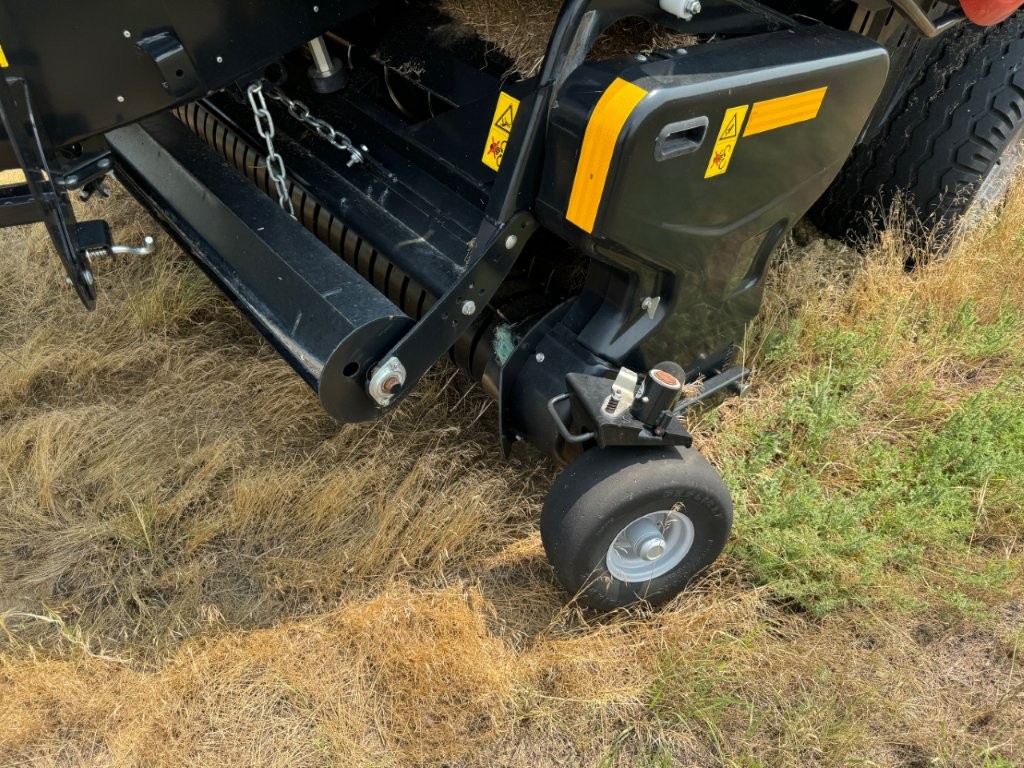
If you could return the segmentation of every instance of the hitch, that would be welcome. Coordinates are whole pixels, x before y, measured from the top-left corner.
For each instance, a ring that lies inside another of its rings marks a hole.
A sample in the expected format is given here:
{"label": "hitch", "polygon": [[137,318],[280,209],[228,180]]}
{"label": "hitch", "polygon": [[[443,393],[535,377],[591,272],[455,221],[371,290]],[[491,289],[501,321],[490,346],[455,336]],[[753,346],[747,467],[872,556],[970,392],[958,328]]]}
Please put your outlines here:
{"label": "hitch", "polygon": [[699,394],[681,401],[672,410],[678,418],[684,416],[689,409],[696,405],[709,399],[722,391],[731,389],[737,395],[743,395],[748,386],[746,382],[752,372],[745,367],[737,365],[726,369],[706,380],[701,384]]}

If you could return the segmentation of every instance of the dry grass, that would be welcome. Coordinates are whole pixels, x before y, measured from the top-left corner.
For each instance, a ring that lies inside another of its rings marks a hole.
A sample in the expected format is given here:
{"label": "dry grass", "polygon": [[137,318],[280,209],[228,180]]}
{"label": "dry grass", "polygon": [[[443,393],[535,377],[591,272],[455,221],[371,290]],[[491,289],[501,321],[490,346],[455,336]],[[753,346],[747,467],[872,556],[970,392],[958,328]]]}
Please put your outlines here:
{"label": "dry grass", "polygon": [[[314,398],[165,238],[162,255],[101,268],[101,309],[87,316],[63,288],[54,258],[39,228],[4,233],[0,295],[0,765],[372,765],[376,766],[611,765],[1009,765],[1024,760],[1020,653],[1024,640],[1019,535],[994,511],[977,519],[988,543],[958,564],[965,570],[1003,562],[1012,572],[998,589],[979,590],[985,612],[952,611],[920,585],[920,601],[907,605],[857,602],[817,615],[794,609],[761,574],[746,549],[772,546],[755,525],[769,510],[740,485],[760,479],[729,466],[732,455],[752,454],[763,439],[753,428],[788,405],[790,384],[829,357],[819,330],[870,327],[889,358],[867,382],[862,428],[808,458],[836,490],[853,481],[840,458],[854,456],[865,433],[899,442],[938,428],[971,392],[1019,375],[1019,362],[1003,353],[923,350],[904,343],[899,318],[954,318],[968,300],[989,326],[1024,296],[1024,193],[1018,192],[1000,222],[975,234],[947,260],[905,276],[906,245],[893,236],[865,259],[810,238],[774,276],[766,309],[748,352],[761,371],[751,395],[694,421],[702,448],[728,471],[742,508],[735,544],[709,576],[663,611],[596,617],[567,606],[543,558],[535,520],[553,470],[531,452],[504,466],[493,444],[494,411],[460,374],[442,367],[384,424],[338,427],[320,413]],[[137,240],[154,225],[120,192],[97,213],[113,218],[118,240]],[[936,381],[934,406],[908,424],[896,408],[909,382]],[[883,591],[899,574],[882,573],[868,587]],[[947,583],[935,564],[920,579]]]}
{"label": "dry grass", "polygon": [[[468,26],[481,38],[513,62],[515,71],[522,78],[532,77],[540,72],[550,35],[562,3],[558,0],[441,0],[440,8],[457,22]],[[655,25],[639,17],[630,17],[614,25],[599,38],[590,54],[591,58],[604,59],[639,53],[649,54],[654,50],[691,46],[697,39],[692,35],[678,33]]]}

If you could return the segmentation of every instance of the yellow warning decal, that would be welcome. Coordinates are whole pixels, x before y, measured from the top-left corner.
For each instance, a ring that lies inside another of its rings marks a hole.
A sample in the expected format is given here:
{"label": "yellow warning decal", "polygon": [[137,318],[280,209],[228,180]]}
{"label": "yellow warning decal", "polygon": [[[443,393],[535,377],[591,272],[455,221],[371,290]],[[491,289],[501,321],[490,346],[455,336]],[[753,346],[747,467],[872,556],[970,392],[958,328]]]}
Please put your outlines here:
{"label": "yellow warning decal", "polygon": [[590,234],[593,230],[617,141],[626,121],[640,101],[647,95],[648,91],[617,77],[599,99],[587,124],[566,215],[566,219]]}
{"label": "yellow warning decal", "polygon": [[488,137],[484,150],[482,162],[495,171],[499,170],[520,103],[519,100],[501,91],[488,133]]}
{"label": "yellow warning decal", "polygon": [[0,68],[8,68],[9,64],[8,60],[2,46],[0,46]]}
{"label": "yellow warning decal", "polygon": [[749,105],[741,105],[727,110],[705,174],[705,180],[727,173],[749,109]]}
{"label": "yellow warning decal", "polygon": [[817,89],[799,93],[754,104],[744,133],[744,137],[758,134],[795,124],[812,120],[817,117],[827,92],[827,86]]}

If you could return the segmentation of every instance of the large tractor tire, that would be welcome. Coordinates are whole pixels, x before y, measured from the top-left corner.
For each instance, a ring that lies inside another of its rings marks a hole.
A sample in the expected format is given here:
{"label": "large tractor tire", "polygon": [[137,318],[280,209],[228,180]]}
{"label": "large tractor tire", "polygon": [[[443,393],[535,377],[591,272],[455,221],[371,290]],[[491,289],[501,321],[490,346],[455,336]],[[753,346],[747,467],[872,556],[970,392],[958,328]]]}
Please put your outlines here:
{"label": "large tractor tire", "polygon": [[894,200],[904,201],[912,222],[941,239],[956,231],[961,222],[969,222],[1000,205],[1024,163],[1024,12],[1019,12],[1002,24],[984,29],[966,22],[935,41],[923,41],[899,77],[900,83],[872,133],[854,151],[841,173],[811,214],[816,224],[830,234],[849,240],[860,240],[883,228]]}

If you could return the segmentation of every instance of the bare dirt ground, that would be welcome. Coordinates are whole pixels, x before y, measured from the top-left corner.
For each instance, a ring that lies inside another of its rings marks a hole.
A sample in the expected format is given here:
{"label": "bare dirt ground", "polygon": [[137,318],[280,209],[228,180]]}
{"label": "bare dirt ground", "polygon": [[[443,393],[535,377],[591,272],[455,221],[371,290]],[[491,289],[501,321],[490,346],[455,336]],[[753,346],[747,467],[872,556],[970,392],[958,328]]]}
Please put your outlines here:
{"label": "bare dirt ground", "polygon": [[[159,256],[109,264],[100,270],[100,308],[87,315],[63,286],[56,260],[40,227],[0,234],[0,748],[0,765],[141,766],[219,765],[514,766],[615,765],[830,766],[1011,766],[1024,761],[1021,653],[1024,643],[1019,491],[1024,440],[1020,400],[1024,305],[1024,194],[1017,192],[1002,219],[973,235],[942,262],[905,275],[906,244],[891,236],[865,258],[804,233],[772,278],[769,299],[746,352],[757,373],[751,394],[692,420],[700,445],[722,469],[737,498],[737,528],[724,557],[702,581],[663,610],[601,616],[576,609],[555,584],[536,531],[540,504],[555,470],[528,449],[505,465],[496,448],[494,407],[457,370],[441,365],[398,412],[380,424],[338,427],[320,411],[313,396],[164,236]],[[113,219],[117,240],[134,242],[157,227],[120,191],[94,213]]]}

